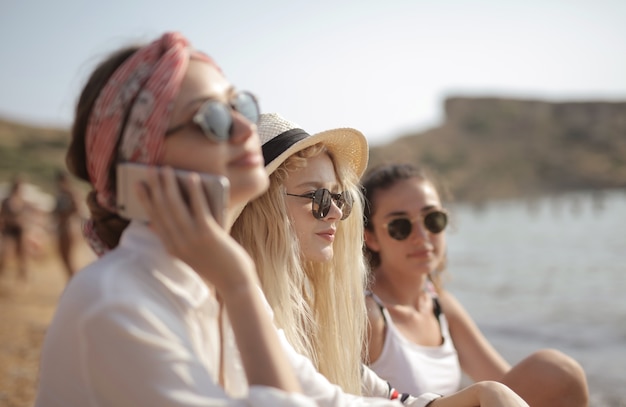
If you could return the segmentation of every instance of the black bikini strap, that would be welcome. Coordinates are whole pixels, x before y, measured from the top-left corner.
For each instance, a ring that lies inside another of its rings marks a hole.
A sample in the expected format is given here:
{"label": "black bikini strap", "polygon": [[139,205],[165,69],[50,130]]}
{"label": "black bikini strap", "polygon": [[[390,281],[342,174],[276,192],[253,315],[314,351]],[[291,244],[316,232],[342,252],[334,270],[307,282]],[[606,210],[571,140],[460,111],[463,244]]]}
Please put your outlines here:
{"label": "black bikini strap", "polygon": [[387,322],[384,311],[384,307],[381,300],[371,291],[366,289],[365,293],[366,297],[371,297],[378,306],[380,311],[383,318],[384,324],[387,325]]}
{"label": "black bikini strap", "polygon": [[[386,326],[387,323],[385,315],[383,311],[385,308],[380,299],[370,290],[365,290],[365,296],[372,298],[377,305],[380,311],[384,322]],[[438,297],[433,296],[433,312],[436,318],[438,323],[441,324],[440,320],[440,316],[443,311]]]}
{"label": "black bikini strap", "polygon": [[442,311],[441,305],[437,297],[432,297],[433,299],[433,310],[435,317],[436,315],[437,320],[439,320],[439,316],[441,315]]}

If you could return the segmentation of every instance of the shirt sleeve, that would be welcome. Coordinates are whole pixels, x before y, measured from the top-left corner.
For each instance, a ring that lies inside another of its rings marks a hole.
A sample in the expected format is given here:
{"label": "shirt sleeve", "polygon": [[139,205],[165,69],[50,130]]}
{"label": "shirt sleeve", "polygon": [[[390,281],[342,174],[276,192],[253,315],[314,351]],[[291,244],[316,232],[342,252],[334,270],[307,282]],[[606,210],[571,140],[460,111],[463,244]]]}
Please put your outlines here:
{"label": "shirt sleeve", "polygon": [[367,396],[389,398],[391,388],[388,382],[381,378],[367,366],[363,365],[362,384],[362,388],[363,394]]}
{"label": "shirt sleeve", "polygon": [[287,340],[283,330],[279,330],[279,337],[294,369],[303,390],[304,394],[312,399],[321,407],[403,407],[399,401],[386,399],[382,394],[378,397],[364,397],[346,393],[338,386],[332,383],[324,376],[318,372],[311,361],[307,357],[296,352]]}
{"label": "shirt sleeve", "polygon": [[[392,385],[380,377],[367,366],[363,365],[363,386],[362,390],[364,395],[372,397],[382,397],[395,400],[399,400],[404,406],[409,406],[414,407],[419,405],[420,399],[413,396],[406,393],[400,393],[392,387]],[[428,396],[421,397],[423,399]]]}
{"label": "shirt sleeve", "polygon": [[261,386],[251,386],[246,398],[234,399],[227,395],[195,353],[180,318],[156,313],[145,307],[118,304],[88,313],[81,323],[81,347],[77,350],[80,354],[82,372],[88,384],[88,390],[93,406],[154,406],[295,406],[312,407],[316,403],[300,394],[289,394],[277,389]]}

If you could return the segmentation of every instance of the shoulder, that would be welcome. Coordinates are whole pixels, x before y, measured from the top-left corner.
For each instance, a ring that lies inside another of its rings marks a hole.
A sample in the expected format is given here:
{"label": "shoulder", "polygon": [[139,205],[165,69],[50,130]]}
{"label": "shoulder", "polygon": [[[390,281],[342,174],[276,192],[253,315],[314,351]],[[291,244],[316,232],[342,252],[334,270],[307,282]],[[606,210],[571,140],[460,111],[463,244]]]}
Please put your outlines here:
{"label": "shoulder", "polygon": [[368,328],[370,333],[370,337],[373,341],[373,338],[378,338],[383,336],[385,331],[385,318],[382,311],[381,306],[370,296],[366,296],[365,299],[368,319],[369,321]]}
{"label": "shoulder", "polygon": [[458,311],[463,309],[462,305],[458,300],[453,294],[446,290],[441,290],[437,297],[440,304],[444,313],[448,316],[458,314]]}
{"label": "shoulder", "polygon": [[368,317],[371,321],[382,320],[383,316],[381,307],[371,295],[366,295],[365,300]]}
{"label": "shoulder", "polygon": [[98,259],[81,270],[70,280],[63,295],[84,298],[84,301],[95,303],[100,301],[106,297],[110,299],[113,297],[121,299],[125,297],[128,291],[133,291],[139,284],[136,280],[141,279],[141,273],[138,272],[138,265],[134,262],[132,258],[124,258],[113,252],[109,252],[108,254]]}
{"label": "shoulder", "polygon": [[140,264],[132,259],[121,259],[117,256],[105,256],[79,272],[71,279],[59,303],[59,316],[63,315],[67,326],[75,325],[78,330],[87,327],[92,331],[96,327],[122,333],[128,326],[139,327],[147,331],[158,331],[158,325],[167,324],[169,332],[184,332],[185,316],[191,305],[177,291],[172,289],[171,282],[163,279],[156,270],[148,268],[145,264]]}
{"label": "shoulder", "polygon": [[439,297],[442,310],[450,326],[456,326],[460,324],[467,326],[471,325],[473,322],[471,316],[458,299],[453,294],[443,289]]}
{"label": "shoulder", "polygon": [[375,301],[373,297],[369,295],[365,297],[367,312],[369,323],[367,326],[368,336],[368,340],[365,349],[367,349],[367,363],[373,363],[378,360],[382,352],[384,344],[384,338],[386,334],[386,322],[380,305]]}
{"label": "shoulder", "polygon": [[118,248],[101,257],[80,271],[70,280],[64,295],[77,295],[90,303],[133,303],[137,306],[139,296],[143,302],[151,297],[159,296],[159,287],[164,285],[157,280],[158,267],[144,262],[138,254],[127,251],[123,251]]}

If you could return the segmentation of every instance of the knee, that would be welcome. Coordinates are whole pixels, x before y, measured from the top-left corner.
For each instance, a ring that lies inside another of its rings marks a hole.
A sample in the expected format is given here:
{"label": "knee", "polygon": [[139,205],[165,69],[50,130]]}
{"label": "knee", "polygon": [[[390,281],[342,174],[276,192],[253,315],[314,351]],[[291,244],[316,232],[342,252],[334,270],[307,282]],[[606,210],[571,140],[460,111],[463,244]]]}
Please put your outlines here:
{"label": "knee", "polygon": [[555,349],[542,349],[530,355],[527,360],[532,360],[545,368],[549,372],[556,373],[560,373],[560,375],[574,379],[581,380],[581,379],[586,381],[584,370],[576,360],[569,356]]}
{"label": "knee", "polygon": [[537,369],[532,369],[536,372],[539,372],[545,384],[552,387],[555,392],[561,393],[563,397],[572,401],[572,405],[579,405],[586,406],[588,403],[588,390],[586,376],[583,368],[575,359],[555,349],[542,349],[529,356],[526,360],[530,363],[537,365]]}

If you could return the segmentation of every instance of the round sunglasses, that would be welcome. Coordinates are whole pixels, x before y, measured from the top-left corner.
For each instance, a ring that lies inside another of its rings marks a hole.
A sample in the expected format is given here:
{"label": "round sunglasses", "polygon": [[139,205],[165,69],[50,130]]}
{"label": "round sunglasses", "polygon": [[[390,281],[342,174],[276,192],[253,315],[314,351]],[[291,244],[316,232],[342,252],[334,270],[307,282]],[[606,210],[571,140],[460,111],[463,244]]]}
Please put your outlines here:
{"label": "round sunglasses", "polygon": [[245,91],[239,91],[233,95],[227,104],[223,102],[215,100],[208,100],[202,104],[191,120],[176,126],[166,131],[165,135],[168,136],[179,131],[189,125],[197,125],[208,139],[217,142],[228,141],[233,135],[233,121],[232,112],[233,110],[239,113],[252,123],[256,124],[259,120],[260,110],[257,99],[252,93]]}
{"label": "round sunglasses", "polygon": [[286,195],[304,198],[312,199],[312,214],[317,219],[323,219],[328,215],[333,201],[334,201],[336,206],[342,211],[342,215],[341,220],[346,219],[351,213],[353,201],[349,193],[348,192],[336,193],[331,193],[327,188],[322,188],[315,191],[303,194],[294,194],[286,193]]}
{"label": "round sunglasses", "polygon": [[389,236],[396,240],[401,241],[409,237],[412,232],[413,224],[418,221],[422,221],[425,229],[434,234],[439,234],[446,228],[448,221],[448,217],[446,212],[442,210],[433,210],[415,219],[403,218],[397,218],[383,225],[387,230]]}

